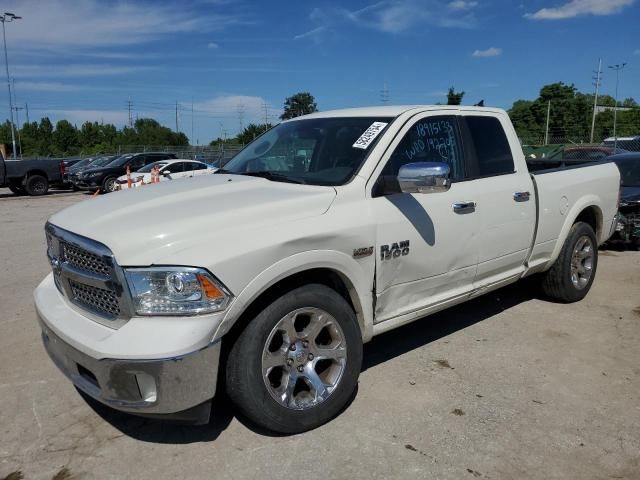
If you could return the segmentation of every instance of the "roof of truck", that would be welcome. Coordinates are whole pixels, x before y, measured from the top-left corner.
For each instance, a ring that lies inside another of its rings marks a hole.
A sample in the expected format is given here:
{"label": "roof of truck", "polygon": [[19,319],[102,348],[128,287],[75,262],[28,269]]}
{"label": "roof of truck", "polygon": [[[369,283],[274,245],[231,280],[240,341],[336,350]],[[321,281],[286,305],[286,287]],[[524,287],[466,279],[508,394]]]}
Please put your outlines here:
{"label": "roof of truck", "polygon": [[402,105],[388,106],[374,106],[332,110],[317,112],[300,117],[295,117],[304,119],[315,118],[338,117],[396,117],[411,110],[423,111],[424,110],[447,110],[456,111],[462,109],[466,111],[501,112],[504,110],[496,108],[465,106],[433,105]]}

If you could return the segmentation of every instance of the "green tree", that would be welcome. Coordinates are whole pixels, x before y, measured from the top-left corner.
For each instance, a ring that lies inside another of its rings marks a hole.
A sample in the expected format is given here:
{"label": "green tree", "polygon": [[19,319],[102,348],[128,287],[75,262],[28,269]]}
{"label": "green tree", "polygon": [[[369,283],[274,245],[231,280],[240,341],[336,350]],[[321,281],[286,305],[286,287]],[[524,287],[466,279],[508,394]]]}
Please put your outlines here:
{"label": "green tree", "polygon": [[57,122],[54,132],[52,134],[54,154],[59,155],[70,155],[78,153],[78,132],[75,126],[66,120],[61,120]]}
{"label": "green tree", "polygon": [[303,115],[309,114],[317,111],[317,105],[313,96],[308,92],[299,92],[292,96],[286,98],[284,104],[284,113],[279,117],[283,120],[294,118]]}
{"label": "green tree", "polygon": [[464,91],[460,92],[455,92],[454,88],[453,86],[449,88],[447,95],[447,105],[461,105],[462,100],[465,94],[465,92]]}
{"label": "green tree", "polygon": [[241,133],[236,137],[237,143],[247,144],[271,128],[271,124],[252,124],[247,125]]}

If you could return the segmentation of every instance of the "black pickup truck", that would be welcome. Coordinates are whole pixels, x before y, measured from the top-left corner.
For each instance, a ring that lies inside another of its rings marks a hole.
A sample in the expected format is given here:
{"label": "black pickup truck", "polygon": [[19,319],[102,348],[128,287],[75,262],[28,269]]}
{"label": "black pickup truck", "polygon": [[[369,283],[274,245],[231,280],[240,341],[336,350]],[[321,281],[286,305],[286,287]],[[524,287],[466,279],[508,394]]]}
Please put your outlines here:
{"label": "black pickup truck", "polygon": [[17,195],[21,195],[26,194],[34,196],[46,194],[50,185],[57,185],[62,183],[65,167],[63,160],[41,159],[6,160],[0,155],[0,187],[8,187],[11,191]]}

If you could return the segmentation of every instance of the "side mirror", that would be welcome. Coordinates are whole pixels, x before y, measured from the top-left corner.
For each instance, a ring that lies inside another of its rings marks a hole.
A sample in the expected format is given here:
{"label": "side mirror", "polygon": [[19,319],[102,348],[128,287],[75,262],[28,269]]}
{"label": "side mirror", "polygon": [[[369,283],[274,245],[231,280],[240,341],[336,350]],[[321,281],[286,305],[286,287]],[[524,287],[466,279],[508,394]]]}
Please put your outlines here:
{"label": "side mirror", "polygon": [[403,193],[434,193],[447,191],[450,187],[450,168],[448,164],[441,162],[417,162],[406,164],[401,167],[398,174],[398,182]]}
{"label": "side mirror", "polygon": [[165,171],[162,171],[162,175],[165,177],[170,177],[171,173],[171,172],[167,170],[163,170]]}

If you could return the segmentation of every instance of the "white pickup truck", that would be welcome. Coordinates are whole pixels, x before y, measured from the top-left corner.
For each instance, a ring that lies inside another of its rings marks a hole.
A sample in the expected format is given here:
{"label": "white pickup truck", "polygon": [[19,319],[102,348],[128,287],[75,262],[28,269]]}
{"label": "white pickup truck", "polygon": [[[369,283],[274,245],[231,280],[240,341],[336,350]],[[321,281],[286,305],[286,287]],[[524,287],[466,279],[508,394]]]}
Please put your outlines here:
{"label": "white pickup truck", "polygon": [[609,161],[530,172],[507,113],[499,109],[437,106],[383,106],[316,113],[281,123],[251,143],[217,174],[85,201],[52,216],[46,226],[47,252],[53,270],[35,290],[35,302],[45,346],[53,361],[80,390],[108,406],[131,413],[204,422],[209,418],[212,398],[221,385],[243,415],[269,430],[290,433],[313,429],[337,415],[353,395],[361,367],[362,346],[374,336],[539,272],[546,295],[562,302],[578,301],[587,294],[595,278],[599,245],[608,239],[615,226],[620,179],[618,168]]}

